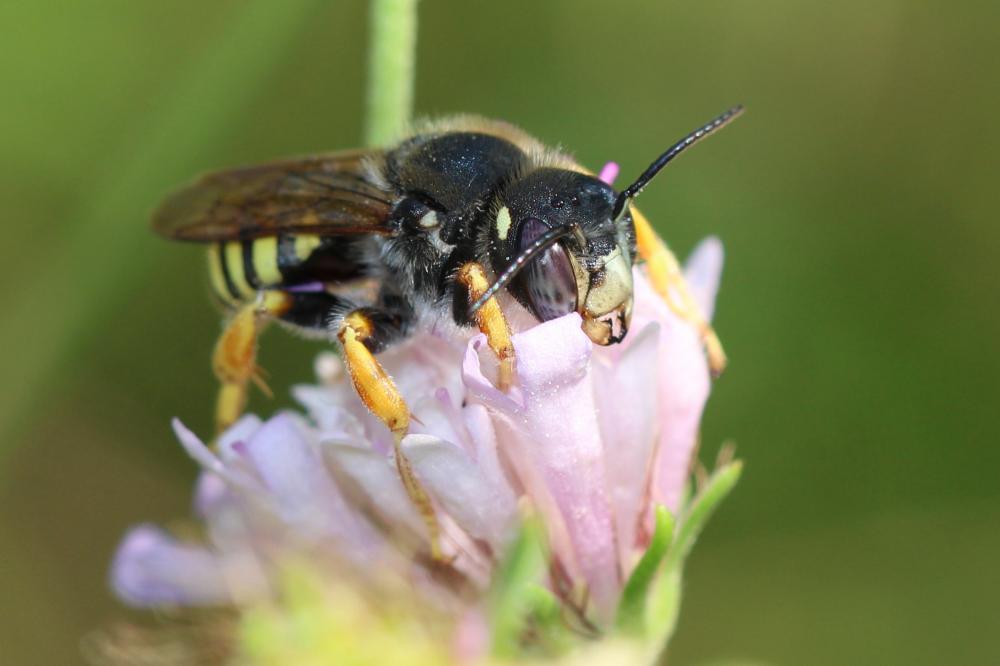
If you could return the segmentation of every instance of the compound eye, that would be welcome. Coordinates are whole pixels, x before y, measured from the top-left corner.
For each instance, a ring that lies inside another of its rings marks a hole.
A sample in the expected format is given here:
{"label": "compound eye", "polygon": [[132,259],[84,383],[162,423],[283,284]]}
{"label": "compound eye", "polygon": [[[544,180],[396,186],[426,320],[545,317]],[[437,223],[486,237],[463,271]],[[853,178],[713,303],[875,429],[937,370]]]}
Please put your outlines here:
{"label": "compound eye", "polygon": [[[520,276],[532,311],[542,322],[554,319],[576,310],[577,302],[577,286],[574,272],[568,255],[561,243],[556,243],[548,248],[525,267]],[[537,218],[527,218],[521,224],[519,233],[518,253],[529,246],[550,228]]]}

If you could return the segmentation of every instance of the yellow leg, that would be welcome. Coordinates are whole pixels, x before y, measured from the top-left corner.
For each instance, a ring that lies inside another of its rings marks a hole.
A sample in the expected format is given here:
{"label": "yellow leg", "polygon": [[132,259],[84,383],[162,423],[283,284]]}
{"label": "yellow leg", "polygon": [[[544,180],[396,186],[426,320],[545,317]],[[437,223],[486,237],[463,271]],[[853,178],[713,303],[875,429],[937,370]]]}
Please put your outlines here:
{"label": "yellow leg", "polygon": [[262,329],[270,319],[283,313],[290,306],[290,296],[278,291],[259,292],[255,301],[241,306],[228,322],[216,345],[213,355],[213,370],[221,384],[216,406],[216,432],[220,433],[230,426],[242,414],[246,403],[248,382],[254,381],[265,393],[270,393],[263,381],[256,363],[257,339]]}
{"label": "yellow leg", "polygon": [[424,520],[430,540],[431,557],[436,561],[442,561],[444,557],[441,548],[441,529],[428,494],[413,472],[410,462],[401,449],[401,443],[408,430],[410,418],[409,410],[392,379],[385,371],[363,341],[372,335],[374,324],[361,312],[355,312],[346,316],[337,335],[343,346],[345,363],[356,391],[366,407],[388,427],[394,436],[394,450],[397,468],[405,490]]}
{"label": "yellow leg", "polygon": [[648,272],[653,286],[673,312],[696,327],[704,343],[710,369],[714,376],[720,375],[726,367],[727,358],[722,346],[714,330],[700,311],[690,292],[689,288],[676,258],[652,227],[649,222],[636,208],[632,206],[631,211],[635,226],[639,256],[646,261]]}
{"label": "yellow leg", "polygon": [[[475,314],[475,320],[480,330],[486,335],[488,344],[499,360],[498,386],[503,391],[507,391],[513,383],[515,354],[511,338],[510,327],[495,297],[491,297]],[[458,282],[468,289],[470,303],[476,301],[489,288],[489,282],[481,265],[473,261],[462,266],[457,276]]]}

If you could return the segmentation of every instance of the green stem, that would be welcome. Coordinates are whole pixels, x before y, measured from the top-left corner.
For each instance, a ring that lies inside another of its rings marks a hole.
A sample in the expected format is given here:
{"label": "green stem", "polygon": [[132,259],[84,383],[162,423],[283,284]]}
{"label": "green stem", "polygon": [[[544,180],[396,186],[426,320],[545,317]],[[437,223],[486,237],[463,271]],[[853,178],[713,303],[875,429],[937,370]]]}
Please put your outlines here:
{"label": "green stem", "polygon": [[399,137],[409,122],[413,104],[413,87],[417,21],[416,0],[371,0],[371,24],[366,119],[366,144],[371,145],[384,145]]}

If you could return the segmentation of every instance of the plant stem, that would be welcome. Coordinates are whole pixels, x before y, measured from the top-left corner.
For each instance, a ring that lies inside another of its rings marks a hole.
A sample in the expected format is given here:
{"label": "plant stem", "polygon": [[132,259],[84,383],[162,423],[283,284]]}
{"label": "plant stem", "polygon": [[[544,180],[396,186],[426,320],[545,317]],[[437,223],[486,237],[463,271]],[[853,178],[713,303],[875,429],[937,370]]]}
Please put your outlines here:
{"label": "plant stem", "polygon": [[384,145],[399,137],[410,120],[413,102],[413,84],[417,23],[416,0],[371,0],[369,62],[366,119],[366,144],[371,145]]}

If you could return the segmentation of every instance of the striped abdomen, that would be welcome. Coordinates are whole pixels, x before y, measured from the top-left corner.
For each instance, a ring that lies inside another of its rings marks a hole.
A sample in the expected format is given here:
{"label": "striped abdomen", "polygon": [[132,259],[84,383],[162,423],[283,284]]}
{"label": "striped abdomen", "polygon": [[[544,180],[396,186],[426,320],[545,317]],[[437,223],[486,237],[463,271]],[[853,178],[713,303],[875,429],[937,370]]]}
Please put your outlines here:
{"label": "striped abdomen", "polygon": [[259,290],[291,287],[315,282],[332,283],[354,279],[362,275],[361,257],[365,256],[360,245],[366,241],[366,237],[324,237],[306,234],[284,234],[247,240],[236,240],[213,244],[209,247],[208,256],[211,284],[214,292],[225,305],[236,305],[253,299]]}

